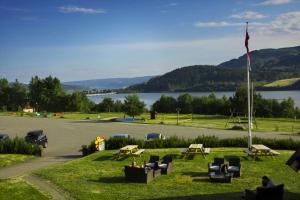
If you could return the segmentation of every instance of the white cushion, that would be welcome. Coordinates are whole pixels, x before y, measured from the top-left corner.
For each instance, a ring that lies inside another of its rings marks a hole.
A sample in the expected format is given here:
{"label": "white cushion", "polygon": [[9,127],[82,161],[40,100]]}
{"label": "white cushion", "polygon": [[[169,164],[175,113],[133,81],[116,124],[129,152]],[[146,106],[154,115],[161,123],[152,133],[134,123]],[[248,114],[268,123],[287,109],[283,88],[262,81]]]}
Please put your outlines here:
{"label": "white cushion", "polygon": [[160,164],[159,167],[162,168],[167,168],[168,165],[166,164]]}
{"label": "white cushion", "polygon": [[235,172],[239,171],[239,167],[235,166],[229,166],[228,169],[228,171],[237,171]]}
{"label": "white cushion", "polygon": [[220,166],[213,165],[213,166],[208,167],[212,170],[220,170]]}
{"label": "white cushion", "polygon": [[146,166],[149,167],[153,168],[155,165],[155,163],[147,163]]}

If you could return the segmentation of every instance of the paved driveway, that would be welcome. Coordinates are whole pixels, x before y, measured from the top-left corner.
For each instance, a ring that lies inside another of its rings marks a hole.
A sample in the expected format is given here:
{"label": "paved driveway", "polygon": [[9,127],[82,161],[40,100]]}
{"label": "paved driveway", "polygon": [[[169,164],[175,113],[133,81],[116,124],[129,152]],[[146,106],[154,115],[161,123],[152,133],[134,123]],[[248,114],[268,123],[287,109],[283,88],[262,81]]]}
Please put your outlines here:
{"label": "paved driveway", "polygon": [[[248,135],[246,131],[220,130],[188,127],[165,125],[148,125],[140,124],[118,123],[102,123],[94,121],[78,121],[62,119],[32,118],[24,117],[20,117],[0,116],[0,132],[8,133],[12,137],[16,136],[24,137],[27,132],[36,129],[43,129],[48,136],[49,144],[48,148],[44,152],[44,156],[72,156],[80,154],[79,150],[83,144],[88,144],[97,136],[103,136],[107,138],[113,134],[123,133],[127,133],[137,138],[143,138],[146,133],[155,132],[159,132],[169,136],[176,135],[182,137],[192,138],[201,135],[215,135],[221,138],[243,137]],[[253,133],[253,135],[266,138],[289,138],[291,136],[283,134],[277,132],[273,133],[264,133],[261,132],[257,133]],[[300,136],[292,136],[295,139],[300,139]]]}

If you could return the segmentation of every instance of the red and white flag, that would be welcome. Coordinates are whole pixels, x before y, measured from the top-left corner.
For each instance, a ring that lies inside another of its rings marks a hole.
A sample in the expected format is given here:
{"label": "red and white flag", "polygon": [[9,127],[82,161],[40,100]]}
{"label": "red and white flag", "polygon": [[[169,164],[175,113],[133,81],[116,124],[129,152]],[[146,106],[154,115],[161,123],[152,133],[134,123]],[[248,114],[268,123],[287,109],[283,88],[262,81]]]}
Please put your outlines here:
{"label": "red and white flag", "polygon": [[248,33],[248,21],[246,24],[246,31],[245,42],[245,46],[247,50],[247,62],[249,69],[249,71],[251,71],[250,62],[250,53],[248,44],[249,42],[250,37]]}

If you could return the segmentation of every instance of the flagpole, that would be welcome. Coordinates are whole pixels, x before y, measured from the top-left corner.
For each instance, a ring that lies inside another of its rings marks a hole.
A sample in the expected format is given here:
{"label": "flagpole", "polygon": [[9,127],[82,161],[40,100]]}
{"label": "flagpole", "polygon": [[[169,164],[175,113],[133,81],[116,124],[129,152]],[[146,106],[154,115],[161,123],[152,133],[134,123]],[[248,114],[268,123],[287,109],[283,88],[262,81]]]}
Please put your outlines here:
{"label": "flagpole", "polygon": [[[250,95],[250,59],[247,59],[247,88],[248,104],[248,149],[251,149],[252,144],[252,140],[251,125],[251,112]],[[248,22],[246,22],[246,33],[248,30]]]}

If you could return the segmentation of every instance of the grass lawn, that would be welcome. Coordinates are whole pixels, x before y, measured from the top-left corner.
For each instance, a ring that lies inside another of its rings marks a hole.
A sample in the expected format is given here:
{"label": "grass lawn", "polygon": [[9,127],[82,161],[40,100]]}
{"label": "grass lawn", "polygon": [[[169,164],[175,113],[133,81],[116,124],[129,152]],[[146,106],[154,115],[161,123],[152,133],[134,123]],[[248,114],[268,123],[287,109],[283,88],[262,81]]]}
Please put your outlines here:
{"label": "grass lawn", "polygon": [[[60,165],[55,166],[38,171],[37,175],[50,180],[68,192],[77,199],[145,199],[219,199],[226,200],[239,199],[242,192],[247,188],[252,189],[261,184],[261,176],[267,175],[277,183],[285,183],[285,199],[297,200],[300,199],[300,173],[296,173],[284,164],[293,151],[278,151],[282,154],[274,159],[270,158],[264,158],[255,161],[245,156],[241,148],[213,148],[211,154],[204,159],[200,155],[196,156],[192,159],[184,159],[180,158],[180,153],[181,149],[160,149],[146,150],[144,156],[135,160],[140,164],[149,159],[149,155],[174,155],[174,171],[169,175],[163,175],[148,184],[134,183],[126,183],[124,179],[124,174],[123,169],[124,165],[128,165],[132,162],[132,158],[127,158],[120,161],[112,160],[111,156],[113,151],[107,151],[95,153],[89,156]],[[226,156],[241,156],[242,176],[233,180],[232,183],[210,183],[207,174],[207,164],[215,157],[223,157]]]}
{"label": "grass lawn", "polygon": [[4,167],[7,166],[21,162],[23,162],[29,159],[33,159],[35,157],[31,155],[14,154],[0,154],[0,167]]}
{"label": "grass lawn", "polygon": [[300,78],[293,78],[289,79],[284,79],[275,81],[268,84],[264,85],[264,87],[282,87],[291,85],[300,80]]}
{"label": "grass lawn", "polygon": [[[179,117],[179,126],[188,126],[204,128],[221,129],[227,129],[234,125],[228,116],[216,115],[180,114]],[[265,132],[284,132],[294,134],[300,133],[300,121],[298,118],[297,120],[288,118],[256,118],[257,128],[254,124],[254,131]],[[107,113],[92,113],[94,114],[75,112],[67,112],[62,114],[64,119],[83,120],[89,119],[92,120],[108,120],[112,118],[123,118],[125,113],[113,113],[115,112]],[[159,124],[176,125],[177,123],[177,114],[159,114],[155,120],[150,120],[150,113],[144,113],[140,116],[136,116],[137,119],[143,119],[132,122],[135,123]],[[21,116],[18,113],[0,112],[0,115],[6,115]],[[47,118],[55,118],[60,119],[61,115],[55,116],[51,113]],[[30,116],[25,114],[24,116]]]}
{"label": "grass lawn", "polygon": [[51,198],[49,198],[34,188],[23,180],[19,178],[18,179],[4,180],[0,180],[0,200],[47,200]]}

